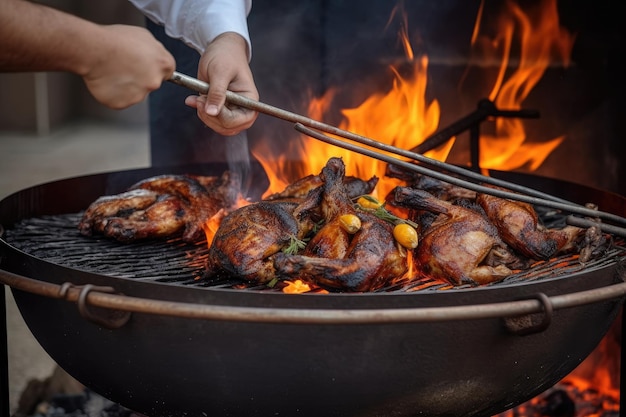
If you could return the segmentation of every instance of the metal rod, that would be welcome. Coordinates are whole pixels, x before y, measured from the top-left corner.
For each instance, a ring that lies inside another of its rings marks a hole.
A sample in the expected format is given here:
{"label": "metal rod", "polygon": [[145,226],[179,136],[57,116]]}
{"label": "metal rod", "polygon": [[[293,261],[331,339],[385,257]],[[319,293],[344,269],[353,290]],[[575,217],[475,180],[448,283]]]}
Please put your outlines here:
{"label": "metal rod", "polygon": [[[609,213],[592,210],[578,204],[526,187],[489,177],[409,151],[385,144],[363,136],[278,108],[257,101],[227,90],[226,99],[229,103],[253,110],[304,126],[335,135],[388,152],[415,160],[434,167],[485,183],[502,187],[531,196],[529,197],[513,193],[506,193],[506,198],[527,202],[533,204],[555,208],[582,215],[596,217],[626,225],[626,218]],[[481,188],[479,192],[493,194],[493,189],[481,186],[443,174],[437,173],[423,167],[369,151],[367,155],[408,169],[453,184],[461,180],[466,185],[458,185],[476,191],[472,186]],[[209,84],[175,71],[169,81],[204,94],[208,91]],[[334,140],[330,142],[331,138],[321,135],[328,140],[313,136],[316,132],[309,130],[309,133],[299,130],[303,133],[332,144],[364,154],[365,149],[340,141]]]}
{"label": "metal rod", "polygon": [[573,226],[584,228],[595,226],[599,228],[604,232],[612,234],[623,237],[626,237],[626,229],[610,225],[596,221],[573,216],[568,216],[566,219],[566,223]]}
{"label": "metal rod", "polygon": [[[86,297],[86,301],[93,306],[122,311],[198,319],[243,322],[328,324],[420,323],[511,317],[527,314],[543,312],[543,304],[536,298],[485,304],[453,306],[406,308],[356,309],[322,309],[276,308],[212,305],[148,299],[97,291],[93,290]],[[43,296],[77,302],[81,292],[81,287],[67,284],[59,285],[26,277],[0,270],[0,282],[20,290]],[[554,310],[575,307],[619,298],[622,303],[626,293],[626,281],[621,283],[579,292],[547,297]]]}
{"label": "metal rod", "polygon": [[[534,189],[483,175],[457,166],[426,157],[418,153],[402,149],[376,141],[372,139],[317,121],[313,119],[266,104],[229,91],[226,92],[226,100],[230,103],[287,121],[300,124],[323,132],[332,134],[391,153],[408,158],[438,169],[457,174],[476,181],[497,186],[544,199],[556,201],[573,205],[577,204],[539,191]],[[185,87],[202,94],[207,94],[209,84],[175,71],[169,81]],[[423,171],[426,175],[430,175],[430,171]],[[626,224],[626,219],[621,220]]]}
{"label": "metal rod", "polygon": [[626,391],[626,345],[624,342],[624,335],[626,335],[626,309],[622,304],[622,337],[620,341],[621,351],[621,358],[619,368],[620,368],[619,387],[619,416],[626,417],[626,398],[624,398],[624,394]]}
{"label": "metal rod", "polygon": [[480,125],[475,125],[470,128],[470,165],[474,172],[480,172],[481,167],[480,166]]}
{"label": "metal rod", "polygon": [[505,117],[528,118],[537,118],[540,116],[538,111],[534,110],[501,110],[496,107],[494,102],[488,99],[483,99],[478,102],[477,109],[455,122],[425,139],[421,144],[411,149],[411,151],[422,154],[440,146],[455,136],[473,127],[478,125],[490,117]]}
{"label": "metal rod", "polygon": [[[626,225],[626,219],[610,213],[603,212],[572,204],[565,204],[560,202],[533,197],[509,192],[475,184],[464,180],[439,173],[409,162],[403,161],[389,155],[387,155],[333,138],[299,124],[295,124],[295,128],[299,131],[321,141],[341,147],[392,164],[397,165],[409,170],[436,178],[446,182],[478,192],[493,195],[502,198],[525,202],[530,204],[554,208],[568,212],[596,218],[601,218],[620,222]],[[620,236],[626,237],[626,229],[615,227],[615,231],[619,232]]]}
{"label": "metal rod", "polygon": [[9,391],[8,364],[8,340],[7,317],[5,287],[0,285],[0,398],[2,401],[0,404],[0,417],[10,417]]}

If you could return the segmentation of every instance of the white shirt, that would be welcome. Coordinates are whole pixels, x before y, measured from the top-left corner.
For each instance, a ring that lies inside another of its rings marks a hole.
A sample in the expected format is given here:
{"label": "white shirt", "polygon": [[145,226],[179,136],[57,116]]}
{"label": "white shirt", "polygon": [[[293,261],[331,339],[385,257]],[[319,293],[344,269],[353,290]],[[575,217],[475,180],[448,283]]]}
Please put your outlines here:
{"label": "white shirt", "polygon": [[251,56],[251,46],[247,23],[247,17],[251,9],[251,0],[128,0],[149,18],[156,23],[164,26],[167,34],[172,38],[180,39],[200,53],[203,53],[207,45],[223,32],[234,32],[240,34],[246,41],[248,45],[248,55]]}

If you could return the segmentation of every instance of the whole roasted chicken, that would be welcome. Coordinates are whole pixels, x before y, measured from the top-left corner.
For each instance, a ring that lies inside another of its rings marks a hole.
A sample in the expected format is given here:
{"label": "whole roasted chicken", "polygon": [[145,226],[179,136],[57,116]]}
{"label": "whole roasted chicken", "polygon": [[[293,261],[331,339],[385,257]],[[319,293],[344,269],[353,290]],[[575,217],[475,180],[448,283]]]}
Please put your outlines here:
{"label": "whole roasted chicken", "polygon": [[249,281],[268,282],[276,277],[273,261],[274,256],[295,242],[300,242],[315,226],[316,211],[320,200],[321,189],[313,189],[302,202],[262,201],[245,206],[232,212],[222,220],[214,236],[210,246],[205,275],[206,278],[218,277],[222,275],[237,276]]}
{"label": "whole roasted chicken", "polygon": [[158,238],[171,237],[181,233],[184,241],[195,242],[204,238],[203,224],[222,209],[232,210],[239,196],[241,185],[240,177],[227,171],[221,177],[211,177],[184,175],[164,175],[148,178],[133,185],[125,192],[114,195],[102,196],[92,203],[85,211],[78,226],[80,233],[84,235],[102,234],[122,242],[127,242],[150,238]]}
{"label": "whole roasted chicken", "polygon": [[508,266],[520,261],[513,255],[499,236],[497,228],[481,212],[442,200],[425,191],[408,187],[396,187],[392,193],[391,204],[417,210],[424,210],[438,214],[435,220],[422,231],[420,242],[414,253],[414,261],[421,272],[433,278],[447,281],[454,285],[463,283],[482,284],[500,280],[511,274],[512,270]]}
{"label": "whole roasted chicken", "polygon": [[[392,225],[371,214],[358,212],[353,207],[344,184],[345,166],[340,158],[330,158],[319,177],[323,180],[321,203],[324,224],[310,240],[302,254],[277,253],[274,260],[276,272],[280,278],[299,278],[323,287],[354,291],[369,291],[382,287],[395,278],[401,277],[407,270],[406,254],[399,248],[394,239]],[[342,215],[356,215],[360,220],[361,228],[352,235],[341,226]]]}

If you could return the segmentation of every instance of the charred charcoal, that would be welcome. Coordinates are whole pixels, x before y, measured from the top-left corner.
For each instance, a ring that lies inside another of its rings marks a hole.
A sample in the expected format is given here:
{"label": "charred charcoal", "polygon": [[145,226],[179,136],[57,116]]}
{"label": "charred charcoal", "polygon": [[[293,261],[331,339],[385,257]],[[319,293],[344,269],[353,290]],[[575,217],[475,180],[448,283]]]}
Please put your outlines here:
{"label": "charred charcoal", "polygon": [[565,390],[557,389],[546,396],[538,406],[538,411],[542,416],[557,417],[574,417],[576,414],[576,407],[575,403]]}

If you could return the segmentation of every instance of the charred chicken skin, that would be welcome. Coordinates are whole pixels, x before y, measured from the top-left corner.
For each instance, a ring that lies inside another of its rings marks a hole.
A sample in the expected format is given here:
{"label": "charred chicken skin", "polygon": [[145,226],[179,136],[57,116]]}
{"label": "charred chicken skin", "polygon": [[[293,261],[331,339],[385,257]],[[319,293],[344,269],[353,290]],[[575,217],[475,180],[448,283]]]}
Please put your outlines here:
{"label": "charred chicken skin", "polygon": [[388,285],[393,279],[399,278],[406,273],[407,269],[406,255],[394,241],[392,225],[368,213],[357,213],[362,223],[361,230],[354,235],[347,249],[344,258],[337,259],[298,255],[277,254],[275,261],[277,271],[282,277],[300,278],[328,288],[355,291],[372,291]]}
{"label": "charred chicken skin", "polygon": [[340,216],[346,214],[356,214],[348,195],[344,181],[345,167],[341,159],[337,158],[331,158],[318,176],[323,183],[321,187],[321,200],[320,207],[323,218],[324,224],[311,239],[305,248],[304,255],[325,258],[342,258],[346,255],[350,240],[350,234],[341,226]]}
{"label": "charred chicken skin", "polygon": [[238,276],[249,281],[254,281],[262,283],[270,281],[276,276],[273,261],[273,256],[290,245],[291,241],[302,239],[315,226],[312,217],[315,207],[319,204],[320,192],[314,189],[301,204],[290,202],[279,202],[263,201],[245,206],[234,211],[228,215],[222,220],[210,246],[205,275],[206,278],[218,277],[223,274]]}
{"label": "charred chicken skin", "polygon": [[119,241],[126,242],[150,238],[164,238],[171,237],[182,229],[189,221],[189,217],[187,207],[183,205],[179,198],[169,195],[162,194],[157,196],[156,201],[152,204],[142,210],[132,210],[128,216],[123,217],[117,216],[103,220],[104,227],[102,233]]}
{"label": "charred chicken skin", "polygon": [[[290,184],[281,192],[273,194],[264,199],[269,201],[280,200],[298,199],[305,197],[313,189],[322,186],[324,182],[321,175],[309,175]],[[379,179],[375,176],[366,181],[356,177],[347,176],[342,179],[347,193],[350,198],[354,198],[366,194],[370,194],[374,189],[377,184]]]}
{"label": "charred chicken skin", "polygon": [[[403,275],[407,271],[406,254],[399,249],[393,237],[393,229],[392,225],[370,214],[356,212],[351,202],[343,180],[345,172],[345,167],[341,158],[331,158],[319,176],[323,180],[321,208],[324,220],[324,224],[307,245],[302,255],[291,255],[277,252],[274,262],[276,273],[283,278],[299,278],[323,287],[354,291],[369,291],[382,287],[390,281]],[[357,215],[361,222],[361,228],[352,236],[340,224],[340,217],[347,214]]]}
{"label": "charred chicken skin", "polygon": [[407,187],[396,187],[392,193],[393,197],[392,204],[412,209],[425,210],[439,215],[432,224],[423,230],[419,245],[414,251],[414,260],[420,271],[433,278],[447,281],[454,285],[463,283],[482,284],[500,280],[511,274],[512,270],[505,265],[516,257],[509,257],[509,252],[499,236],[497,228],[482,214],[469,208],[455,205],[440,199],[425,191]]}
{"label": "charred chicken skin", "polygon": [[88,236],[97,233],[125,242],[149,238],[171,237],[182,232],[182,239],[188,242],[194,242],[204,238],[203,224],[221,209],[232,209],[239,195],[240,183],[239,178],[227,172],[220,177],[195,177],[183,175],[165,175],[148,178],[131,186],[128,191],[120,194],[101,197],[92,203],[84,212],[78,227],[81,234]]}
{"label": "charred chicken skin", "polygon": [[546,260],[559,253],[570,251],[576,248],[576,243],[584,238],[585,230],[572,226],[567,226],[561,229],[547,229],[539,224],[538,216],[532,205],[522,202],[508,200],[486,194],[479,194],[475,200],[484,210],[488,217],[498,230],[501,237],[507,244],[525,256],[537,260]]}

